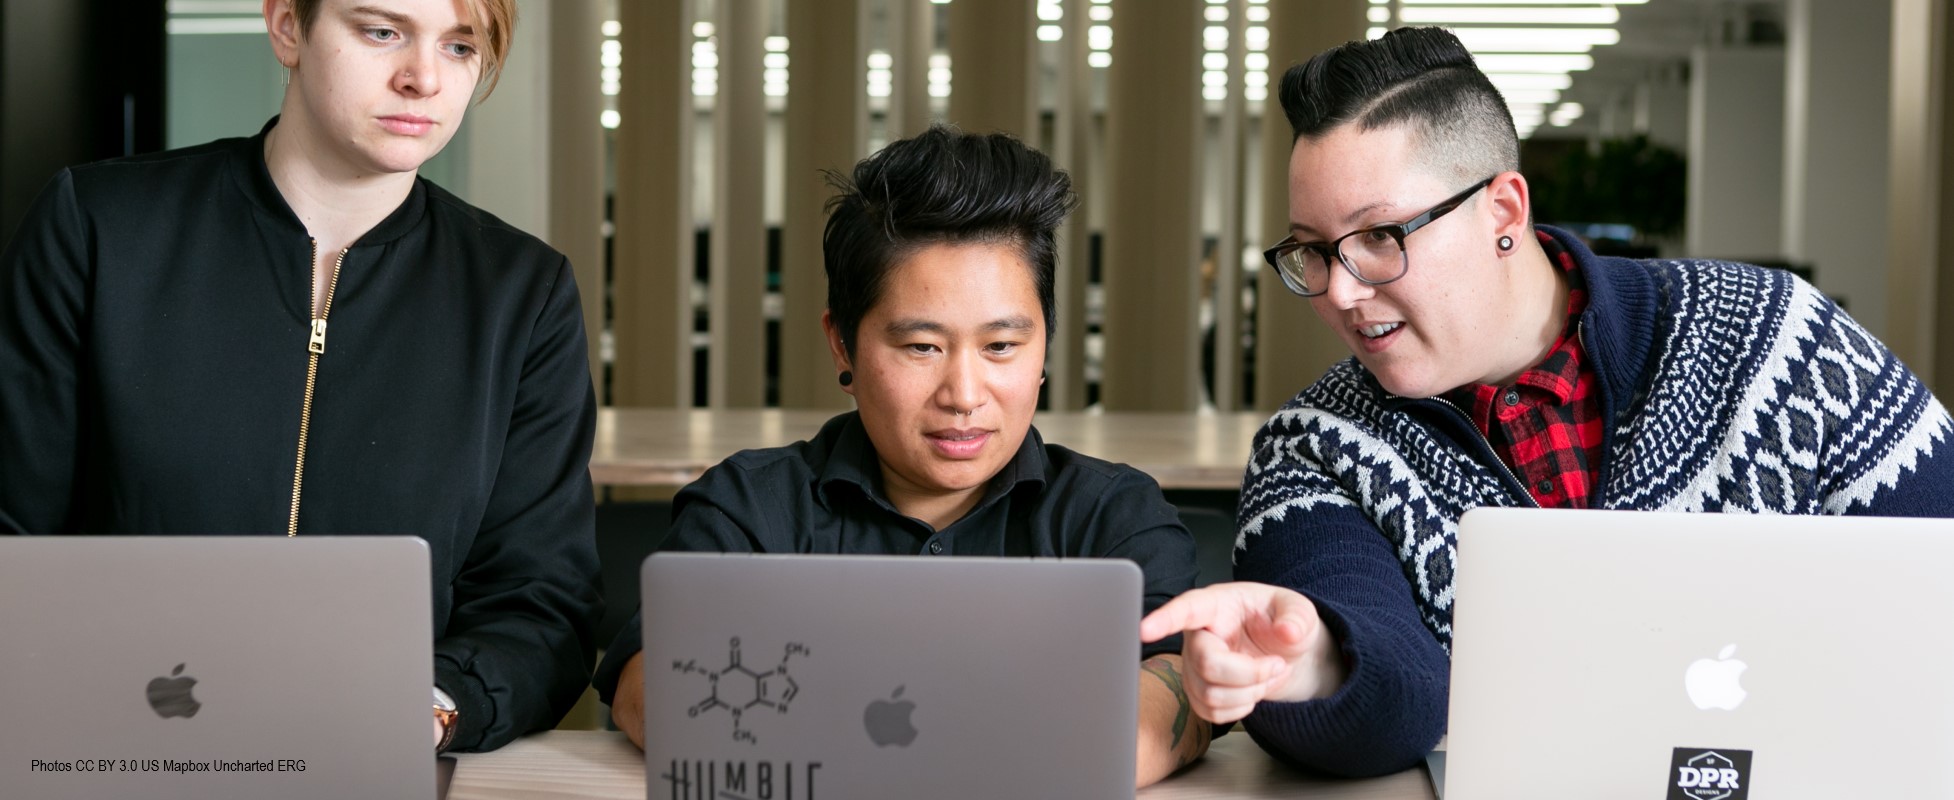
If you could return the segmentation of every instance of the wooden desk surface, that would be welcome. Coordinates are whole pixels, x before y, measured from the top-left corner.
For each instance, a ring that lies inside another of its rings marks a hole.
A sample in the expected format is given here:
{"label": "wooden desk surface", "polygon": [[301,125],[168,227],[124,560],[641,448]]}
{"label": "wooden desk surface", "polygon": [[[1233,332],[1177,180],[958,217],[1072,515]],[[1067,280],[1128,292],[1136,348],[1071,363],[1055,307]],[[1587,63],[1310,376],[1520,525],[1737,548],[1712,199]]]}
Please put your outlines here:
{"label": "wooden desk surface", "polygon": [[[448,796],[449,800],[526,800],[537,798],[646,799],[643,755],[618,732],[551,731],[523,738],[493,753],[460,755]],[[1241,799],[1310,797],[1314,800],[1430,800],[1434,794],[1423,767],[1371,780],[1339,781],[1312,777],[1284,767],[1262,752],[1245,733],[1235,732],[1216,741],[1206,757],[1188,770],[1139,793],[1141,800]]]}
{"label": "wooden desk surface", "polygon": [[[596,485],[679,488],[697,478],[703,471],[738,450],[785,445],[812,437],[835,412],[819,411],[602,408],[599,412],[591,469]],[[1104,460],[1130,464],[1154,477],[1166,489],[1238,489],[1248,458],[1252,437],[1269,415],[1257,411],[1220,414],[1054,412],[1037,414],[1033,423],[1046,440]]]}

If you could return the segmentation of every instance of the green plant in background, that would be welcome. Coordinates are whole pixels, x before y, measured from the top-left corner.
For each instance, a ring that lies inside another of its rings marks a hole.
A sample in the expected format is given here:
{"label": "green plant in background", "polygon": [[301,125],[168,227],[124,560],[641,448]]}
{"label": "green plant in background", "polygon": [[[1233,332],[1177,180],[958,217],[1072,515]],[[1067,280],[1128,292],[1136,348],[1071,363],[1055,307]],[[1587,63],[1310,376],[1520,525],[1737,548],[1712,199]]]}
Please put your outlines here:
{"label": "green plant in background", "polygon": [[1623,223],[1632,226],[1645,237],[1661,237],[1680,234],[1684,219],[1686,188],[1686,161],[1682,154],[1670,148],[1651,143],[1645,135],[1600,142],[1599,148],[1569,147],[1546,171],[1528,175],[1534,200],[1535,218],[1543,222]]}

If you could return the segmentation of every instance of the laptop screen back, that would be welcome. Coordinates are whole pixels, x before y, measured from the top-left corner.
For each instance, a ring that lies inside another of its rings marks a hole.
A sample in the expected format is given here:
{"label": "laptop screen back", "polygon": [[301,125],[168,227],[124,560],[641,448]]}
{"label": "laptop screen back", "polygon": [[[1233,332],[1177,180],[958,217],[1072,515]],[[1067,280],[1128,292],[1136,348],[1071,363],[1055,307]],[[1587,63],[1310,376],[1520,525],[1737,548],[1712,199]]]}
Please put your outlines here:
{"label": "laptop screen back", "polygon": [[0,537],[0,696],[0,794],[40,798],[259,798],[434,797],[430,710],[432,664],[429,561],[425,542],[417,538],[141,537]]}
{"label": "laptop screen back", "polygon": [[1942,631],[1954,607],[1954,521],[1579,511],[1478,509],[1463,517],[1459,534],[1446,792],[1450,800],[1523,797],[1664,798],[1703,800],[1954,796],[1954,773],[1937,765],[1954,749],[1954,683],[1945,679],[1954,644]]}
{"label": "laptop screen back", "polygon": [[996,798],[1005,797],[1131,798],[1136,754],[1141,574],[1132,562],[1112,560],[1033,561],[968,558],[658,554],[646,560],[643,576],[648,796],[811,800],[822,797]]}

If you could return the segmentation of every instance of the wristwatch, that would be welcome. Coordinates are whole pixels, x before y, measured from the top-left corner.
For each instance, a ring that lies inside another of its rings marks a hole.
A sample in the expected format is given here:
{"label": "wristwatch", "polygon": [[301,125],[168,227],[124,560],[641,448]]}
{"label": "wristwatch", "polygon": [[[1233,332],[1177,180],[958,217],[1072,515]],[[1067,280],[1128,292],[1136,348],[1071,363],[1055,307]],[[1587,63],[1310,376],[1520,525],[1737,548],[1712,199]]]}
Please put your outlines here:
{"label": "wristwatch", "polygon": [[436,747],[437,753],[446,751],[453,741],[457,732],[459,712],[457,705],[452,697],[438,687],[433,687],[433,714],[436,721],[440,723],[442,731],[441,737]]}

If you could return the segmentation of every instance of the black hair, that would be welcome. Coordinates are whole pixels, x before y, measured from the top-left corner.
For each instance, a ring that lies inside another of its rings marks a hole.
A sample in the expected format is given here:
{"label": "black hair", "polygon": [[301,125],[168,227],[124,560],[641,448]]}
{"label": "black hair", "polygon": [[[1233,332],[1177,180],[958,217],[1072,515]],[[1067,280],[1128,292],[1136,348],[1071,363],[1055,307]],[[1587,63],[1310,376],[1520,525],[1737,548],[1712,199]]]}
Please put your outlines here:
{"label": "black hair", "polygon": [[1436,27],[1407,27],[1393,30],[1376,40],[1350,42],[1319,54],[1284,73],[1279,97],[1296,140],[1315,139],[1353,121],[1366,131],[1402,124],[1410,127],[1427,166],[1441,173],[1450,172],[1460,182],[1474,181],[1519,167],[1518,141],[1511,114],[1501,96],[1454,33]]}
{"label": "black hair", "polygon": [[935,244],[1002,244],[1014,247],[1027,265],[1042,308],[1046,333],[1049,338],[1055,323],[1054,281],[1057,228],[1077,202],[1067,173],[1055,169],[1049,157],[1006,134],[974,135],[938,124],[918,136],[894,142],[856,165],[851,177],[825,173],[836,194],[827,204],[828,217],[823,238],[824,266],[828,280],[828,309],[852,359],[859,322],[878,303],[889,273],[916,250]]}

